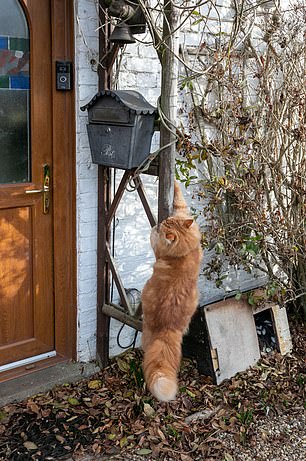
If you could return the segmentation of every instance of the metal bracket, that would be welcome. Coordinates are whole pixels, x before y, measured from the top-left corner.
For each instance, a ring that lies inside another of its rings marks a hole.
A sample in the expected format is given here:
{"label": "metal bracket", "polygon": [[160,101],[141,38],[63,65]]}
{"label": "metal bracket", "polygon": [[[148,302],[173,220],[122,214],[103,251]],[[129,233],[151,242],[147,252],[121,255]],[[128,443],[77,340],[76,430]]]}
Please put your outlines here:
{"label": "metal bracket", "polygon": [[211,356],[212,360],[213,368],[216,373],[220,371],[220,368],[218,354],[217,348],[212,348],[211,351]]}

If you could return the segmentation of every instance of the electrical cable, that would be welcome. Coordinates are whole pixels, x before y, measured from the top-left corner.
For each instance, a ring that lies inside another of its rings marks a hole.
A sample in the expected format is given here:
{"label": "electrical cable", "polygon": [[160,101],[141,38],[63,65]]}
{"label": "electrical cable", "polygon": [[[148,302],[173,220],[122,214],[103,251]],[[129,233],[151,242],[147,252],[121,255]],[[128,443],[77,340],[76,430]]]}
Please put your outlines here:
{"label": "electrical cable", "polygon": [[120,343],[120,336],[123,330],[126,325],[127,324],[122,324],[117,335],[117,345],[122,349],[126,350],[130,348],[135,349],[136,342],[138,334],[138,332],[136,329],[135,332],[134,337],[132,341],[129,345],[125,346]]}

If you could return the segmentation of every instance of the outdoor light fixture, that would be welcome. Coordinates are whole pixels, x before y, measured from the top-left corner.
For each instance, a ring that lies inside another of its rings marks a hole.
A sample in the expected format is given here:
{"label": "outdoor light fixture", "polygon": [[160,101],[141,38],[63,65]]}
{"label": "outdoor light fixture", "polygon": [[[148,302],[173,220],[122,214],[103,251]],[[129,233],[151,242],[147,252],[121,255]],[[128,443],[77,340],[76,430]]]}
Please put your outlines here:
{"label": "outdoor light fixture", "polygon": [[139,5],[138,0],[102,0],[101,3],[102,7],[106,9],[111,17],[118,18],[118,22],[110,36],[109,40],[114,43],[121,45],[133,43],[136,41],[133,35],[145,33],[146,29],[145,17]]}

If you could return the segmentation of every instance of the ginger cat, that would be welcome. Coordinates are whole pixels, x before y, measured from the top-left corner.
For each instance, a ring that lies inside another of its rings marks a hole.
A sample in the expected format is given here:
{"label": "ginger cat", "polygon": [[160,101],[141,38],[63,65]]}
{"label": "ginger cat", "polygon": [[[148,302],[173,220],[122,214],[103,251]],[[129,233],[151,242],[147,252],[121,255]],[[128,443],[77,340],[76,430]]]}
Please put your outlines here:
{"label": "ginger cat", "polygon": [[198,304],[198,289],[197,284],[202,253],[200,242],[201,236],[198,226],[190,216],[179,185],[175,182],[173,209],[173,215],[152,229],[150,240],[156,259],[153,269],[153,275],[146,283],[142,292],[143,326],[142,346],[144,351],[143,369],[146,382],[149,389],[154,396],[161,401],[169,401],[175,399],[177,391],[177,373],[179,369],[181,358],[181,348],[182,338],[188,327],[192,316]]}

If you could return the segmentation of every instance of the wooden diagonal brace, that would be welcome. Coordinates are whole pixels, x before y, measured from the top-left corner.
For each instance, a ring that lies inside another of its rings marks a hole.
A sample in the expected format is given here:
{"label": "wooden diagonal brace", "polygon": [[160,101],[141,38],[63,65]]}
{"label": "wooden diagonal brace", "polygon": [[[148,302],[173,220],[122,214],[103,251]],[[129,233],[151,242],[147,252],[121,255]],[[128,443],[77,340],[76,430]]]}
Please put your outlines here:
{"label": "wooden diagonal brace", "polygon": [[105,304],[102,309],[103,313],[106,315],[116,319],[121,322],[137,330],[138,331],[142,331],[142,321],[139,319],[132,317],[127,313],[124,311],[122,307],[113,303],[109,303],[111,304]]}
{"label": "wooden diagonal brace", "polygon": [[123,195],[127,184],[131,175],[131,170],[126,170],[121,180],[109,210],[107,217],[107,222],[106,224],[108,229],[110,228],[112,220],[113,219],[120,202],[121,199]]}
{"label": "wooden diagonal brace", "polygon": [[152,211],[148,202],[141,178],[140,180],[139,176],[136,180],[132,180],[137,188],[137,191],[145,211],[151,226],[152,227],[153,227],[157,224],[157,220]]}
{"label": "wooden diagonal brace", "polygon": [[116,268],[114,259],[111,254],[110,249],[108,243],[106,246],[106,256],[108,260],[110,267],[111,272],[113,277],[120,296],[122,304],[129,314],[129,315],[133,316],[133,309],[132,309],[129,301],[124,287],[120,276]]}

